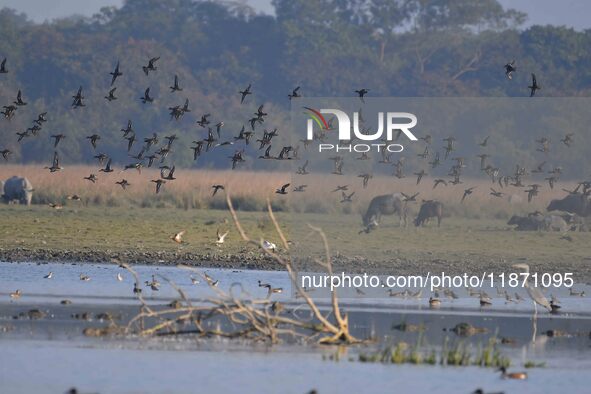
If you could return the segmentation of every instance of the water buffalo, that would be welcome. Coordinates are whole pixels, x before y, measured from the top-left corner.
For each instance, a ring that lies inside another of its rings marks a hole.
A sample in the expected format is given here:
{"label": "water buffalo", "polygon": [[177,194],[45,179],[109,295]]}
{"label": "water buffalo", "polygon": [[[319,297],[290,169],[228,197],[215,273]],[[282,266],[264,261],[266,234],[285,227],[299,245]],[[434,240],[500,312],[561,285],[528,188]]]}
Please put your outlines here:
{"label": "water buffalo", "polygon": [[31,203],[33,192],[33,188],[31,184],[28,179],[23,177],[13,176],[6,181],[4,185],[4,192],[2,196],[3,200],[8,203],[15,201],[17,201],[22,204],[30,205]]}
{"label": "water buffalo", "polygon": [[551,201],[547,208],[547,211],[562,211],[572,213],[584,217],[591,215],[591,205],[588,198],[584,195],[579,193],[573,193],[575,194],[570,194],[562,199],[559,200],[555,199]]}
{"label": "water buffalo", "polygon": [[437,217],[437,224],[439,228],[440,226],[443,213],[443,205],[441,202],[434,200],[423,201],[418,214],[414,222],[417,227],[425,224],[428,219],[432,217]]}
{"label": "water buffalo", "polygon": [[363,216],[363,223],[366,228],[374,227],[378,225],[381,215],[389,215],[398,214],[400,225],[406,226],[407,222],[407,218],[406,205],[402,198],[402,194],[396,193],[385,195],[377,196],[372,199],[366,212]]}
{"label": "water buffalo", "polygon": [[545,223],[545,219],[543,215],[531,214],[527,216],[523,216],[513,215],[507,223],[509,225],[516,225],[515,230],[520,231],[536,231],[544,229],[546,227]]}

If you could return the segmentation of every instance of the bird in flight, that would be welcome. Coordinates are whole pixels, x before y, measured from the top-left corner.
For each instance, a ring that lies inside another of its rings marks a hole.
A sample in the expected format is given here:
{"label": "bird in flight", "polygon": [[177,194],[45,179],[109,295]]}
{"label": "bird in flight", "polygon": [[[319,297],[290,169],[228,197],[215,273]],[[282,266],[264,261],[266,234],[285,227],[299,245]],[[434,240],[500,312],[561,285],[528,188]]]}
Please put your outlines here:
{"label": "bird in flight", "polygon": [[156,61],[157,61],[161,58],[159,57],[154,57],[150,59],[147,66],[142,66],[142,69],[147,77],[148,74],[149,76],[149,72],[152,71],[156,71],[157,69],[157,67],[155,65]]}
{"label": "bird in flight", "polygon": [[183,89],[179,86],[178,77],[179,76],[175,75],[174,78],[173,86],[170,87],[172,93],[173,92],[182,91]]}
{"label": "bird in flight", "polygon": [[125,179],[120,180],[122,181],[117,181],[116,184],[120,185],[124,191],[129,185],[130,187],[130,183]]}
{"label": "bird in flight", "polygon": [[470,187],[472,188],[465,189],[463,195],[461,199],[461,202],[462,204],[467,196],[472,194],[475,187]]}
{"label": "bird in flight", "polygon": [[16,101],[14,101],[14,104],[18,106],[26,106],[27,104],[27,102],[24,102],[22,99],[22,95],[21,90],[18,90]]}
{"label": "bird in flight", "polygon": [[223,244],[225,241],[226,236],[230,233],[227,230],[224,234],[220,233],[219,229],[217,229],[216,234],[217,237],[216,244],[219,245]]}
{"label": "bird in flight", "polygon": [[290,183],[286,184],[285,184],[280,188],[276,189],[275,193],[277,194],[281,194],[283,195],[288,194],[287,189],[290,185]]}
{"label": "bird in flight", "polygon": [[293,89],[292,93],[288,95],[289,100],[292,100],[293,98],[297,98],[302,96],[298,93],[300,86],[298,86],[294,89]]}
{"label": "bird in flight", "polygon": [[2,62],[0,64],[0,74],[4,74],[9,72],[7,70],[6,68],[6,64],[7,58],[4,58]]}
{"label": "bird in flight", "polygon": [[117,100],[117,98],[114,94],[115,90],[116,92],[117,87],[113,87],[113,88],[109,90],[108,95],[104,97],[104,98],[110,102],[114,100]]}
{"label": "bird in flight", "polygon": [[59,165],[59,157],[57,152],[54,152],[54,156],[53,158],[52,165],[49,167],[45,167],[45,169],[49,169],[51,173],[59,171],[63,169],[64,168]]}
{"label": "bird in flight", "polygon": [[113,72],[110,73],[111,77],[112,76],[111,85],[112,87],[118,77],[122,75],[123,75],[120,71],[120,65],[119,61],[118,61],[115,68]]}
{"label": "bird in flight", "polygon": [[220,190],[225,190],[224,186],[219,184],[215,184],[217,185],[213,185],[212,188],[213,190],[212,197],[216,195],[216,193]]}
{"label": "bird in flight", "polygon": [[153,101],[153,97],[150,96],[150,88],[148,87],[145,91],[143,97],[139,97],[143,104],[154,102]]}
{"label": "bird in flight", "polygon": [[530,97],[532,97],[535,95],[536,91],[541,89],[541,87],[537,84],[536,75],[532,73],[531,75],[532,77],[532,82],[530,86],[527,87],[530,89]]}
{"label": "bird in flight", "polygon": [[182,239],[182,238],[185,233],[185,231],[184,230],[175,234],[170,237],[173,241],[179,244],[183,243],[184,242]]}
{"label": "bird in flight", "polygon": [[359,90],[355,90],[355,93],[357,93],[361,101],[364,103],[364,97],[369,91],[369,89],[363,88]]}
{"label": "bird in flight", "polygon": [[516,71],[515,62],[515,60],[512,60],[512,61],[508,63],[504,66],[505,70],[505,74],[508,79],[511,80],[512,78],[512,73]]}
{"label": "bird in flight", "polygon": [[252,94],[251,90],[251,84],[249,84],[245,90],[241,91],[239,91],[239,94],[241,94],[241,104],[243,103],[245,99],[248,95]]}

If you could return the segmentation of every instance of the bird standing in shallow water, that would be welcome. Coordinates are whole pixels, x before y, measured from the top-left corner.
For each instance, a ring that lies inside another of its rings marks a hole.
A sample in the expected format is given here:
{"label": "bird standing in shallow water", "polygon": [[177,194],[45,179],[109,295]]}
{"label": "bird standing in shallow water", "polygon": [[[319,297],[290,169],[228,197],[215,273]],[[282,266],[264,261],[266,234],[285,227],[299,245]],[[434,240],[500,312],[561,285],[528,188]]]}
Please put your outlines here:
{"label": "bird standing in shallow water", "polygon": [[[553,306],[547,299],[539,288],[530,286],[529,282],[527,279],[524,283],[524,287],[525,287],[528,294],[532,300],[534,304],[534,310],[537,315],[537,303],[545,308],[550,312],[552,312],[559,308],[557,306]],[[526,274],[529,274],[530,270],[528,265],[524,263],[514,264],[512,268],[523,269]]]}
{"label": "bird standing in shallow water", "polygon": [[501,377],[505,379],[513,379],[524,380],[528,378],[528,376],[526,372],[514,372],[508,373],[506,369],[507,368],[503,366],[498,369],[502,374]]}

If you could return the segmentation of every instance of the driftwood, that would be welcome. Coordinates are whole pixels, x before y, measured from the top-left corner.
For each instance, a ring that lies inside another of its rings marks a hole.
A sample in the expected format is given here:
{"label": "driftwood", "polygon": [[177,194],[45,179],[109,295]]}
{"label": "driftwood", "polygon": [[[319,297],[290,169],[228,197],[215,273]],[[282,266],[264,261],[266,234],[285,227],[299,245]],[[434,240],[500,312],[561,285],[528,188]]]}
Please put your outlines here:
{"label": "driftwood", "polygon": [[[266,298],[253,298],[238,284],[225,291],[218,288],[211,278],[192,267],[181,265],[181,269],[189,270],[199,275],[216,295],[194,306],[181,288],[163,276],[161,278],[175,289],[180,299],[172,303],[166,308],[149,306],[141,292],[136,295],[141,304],[139,313],[117,331],[128,335],[153,336],[191,334],[201,337],[215,336],[229,338],[239,338],[276,343],[285,338],[294,338],[324,344],[353,344],[362,342],[350,334],[347,315],[341,312],[336,291],[332,293],[330,313],[323,314],[314,301],[299,284],[291,259],[263,246],[263,240],[253,240],[245,232],[234,209],[230,196],[226,194],[227,204],[238,232],[245,242],[255,245],[286,269],[297,297],[302,299],[306,303],[296,309],[307,308],[313,318],[305,320],[297,317],[295,313],[289,313],[281,303],[270,299],[271,291]],[[316,262],[331,276],[332,272],[332,262],[327,238],[321,229],[310,226],[311,232],[321,237],[325,250],[325,260]],[[268,213],[285,251],[289,251],[289,244],[276,219],[269,200],[267,200]],[[135,277],[135,288],[142,288],[139,277],[129,264],[117,262]],[[240,287],[240,295],[234,294],[234,287]]]}

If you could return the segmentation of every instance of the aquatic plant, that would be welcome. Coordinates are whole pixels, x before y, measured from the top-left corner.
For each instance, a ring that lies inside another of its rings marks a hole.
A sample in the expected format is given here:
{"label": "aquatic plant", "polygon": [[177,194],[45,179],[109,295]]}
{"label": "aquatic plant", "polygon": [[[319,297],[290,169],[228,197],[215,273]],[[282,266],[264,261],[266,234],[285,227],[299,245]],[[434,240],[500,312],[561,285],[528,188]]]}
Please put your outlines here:
{"label": "aquatic plant", "polygon": [[388,364],[414,364],[452,366],[475,366],[495,368],[510,366],[510,359],[502,354],[496,347],[496,338],[491,338],[483,349],[481,345],[475,353],[471,346],[463,341],[456,341],[450,345],[449,339],[446,337],[442,346],[439,350],[422,348],[419,344],[413,347],[409,347],[407,343],[401,341],[384,349],[371,353],[360,353],[358,357],[358,361],[363,362],[376,362]]}

